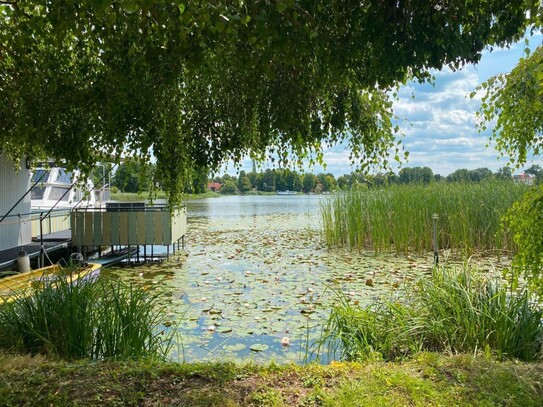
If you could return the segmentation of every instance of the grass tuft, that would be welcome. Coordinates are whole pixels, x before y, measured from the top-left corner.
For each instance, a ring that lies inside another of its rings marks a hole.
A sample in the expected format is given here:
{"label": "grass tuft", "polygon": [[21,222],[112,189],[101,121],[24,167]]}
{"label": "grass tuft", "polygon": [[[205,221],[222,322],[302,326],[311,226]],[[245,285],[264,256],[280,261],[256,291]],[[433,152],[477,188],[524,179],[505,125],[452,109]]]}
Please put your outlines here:
{"label": "grass tuft", "polygon": [[149,357],[164,358],[168,352],[171,341],[167,334],[158,331],[158,326],[163,320],[164,310],[155,305],[155,296],[139,288],[116,281],[112,281],[96,276],[90,276],[82,279],[61,278],[44,280],[31,289],[31,293],[21,292],[14,301],[0,306],[0,346],[5,349],[36,354],[48,354],[67,359],[79,359],[83,358],[98,359],[108,358],[121,359]]}
{"label": "grass tuft", "polygon": [[438,214],[438,239],[440,248],[451,250],[453,255],[468,256],[477,251],[510,251],[514,249],[511,234],[501,227],[501,218],[507,211],[527,190],[527,186],[506,182],[493,181],[476,184],[448,183],[437,183],[426,186],[420,185],[395,185],[383,189],[357,190],[336,193],[321,202],[321,214],[325,240],[330,247],[347,247],[354,250],[358,250],[370,248],[378,252],[387,251],[407,254],[411,252],[425,253],[433,249],[432,214]]}
{"label": "grass tuft", "polygon": [[352,361],[374,359],[394,360],[407,357],[421,351],[484,354],[501,358],[514,358],[530,361],[539,357],[543,340],[542,311],[526,289],[512,293],[496,279],[489,280],[465,266],[460,272],[445,268],[436,268],[431,279],[422,279],[405,290],[403,302],[386,301],[364,308],[353,304],[341,293],[336,293],[339,301],[333,309],[315,346],[315,352],[336,360]]}

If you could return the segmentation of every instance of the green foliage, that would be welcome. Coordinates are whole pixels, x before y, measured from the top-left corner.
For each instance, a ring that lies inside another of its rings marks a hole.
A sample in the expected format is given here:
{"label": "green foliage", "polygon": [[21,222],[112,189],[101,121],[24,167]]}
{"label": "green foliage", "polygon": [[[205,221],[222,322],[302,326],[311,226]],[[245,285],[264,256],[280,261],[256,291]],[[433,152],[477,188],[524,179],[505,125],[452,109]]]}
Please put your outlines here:
{"label": "green foliage", "polygon": [[513,259],[512,266],[508,278],[511,278],[513,285],[516,286],[519,282],[519,278],[524,277],[529,286],[542,297],[543,293],[543,192],[543,186],[528,191],[518,202],[516,202],[504,217],[504,221],[511,232],[515,243],[518,247],[518,251]]}
{"label": "green foliage", "polygon": [[172,204],[180,203],[180,195],[202,168],[215,168],[229,159],[239,162],[247,153],[257,160],[277,154],[281,163],[309,157],[311,162],[322,161],[322,146],[344,142],[350,146],[352,162],[363,168],[384,163],[389,154],[402,161],[402,147],[396,143],[388,90],[411,77],[427,80],[430,69],[449,65],[456,68],[479,60],[485,45],[503,45],[520,38],[529,22],[525,15],[537,15],[538,0],[515,2],[486,0],[466,5],[465,0],[450,0],[445,7],[426,2],[392,3],[297,0],[270,2],[111,0],[88,2],[28,0],[23,3],[6,1],[0,4],[0,147],[14,160],[25,154],[65,161],[69,170],[77,166],[89,175],[94,164],[112,158],[118,161],[127,152],[149,162],[152,153],[157,159],[157,175]]}
{"label": "green foliage", "polygon": [[315,188],[317,184],[317,179],[315,175],[310,173],[305,173],[302,179],[302,184],[303,192],[308,193],[312,192]]}
{"label": "green foliage", "polygon": [[31,353],[45,353],[68,359],[79,359],[84,358],[95,359],[110,358],[123,360],[142,357],[161,358],[165,357],[169,348],[169,341],[166,336],[158,331],[164,311],[155,305],[155,297],[143,290],[130,286],[92,276],[72,281],[70,278],[60,278],[41,282],[33,288],[30,297],[23,292],[14,302],[0,305],[0,346],[7,349]]}
{"label": "green foliage", "polygon": [[154,166],[144,163],[127,161],[119,164],[114,172],[111,183],[122,192],[135,193],[144,191],[148,191],[153,188],[154,170]]}
{"label": "green foliage", "polygon": [[417,185],[395,185],[382,189],[371,189],[363,191],[352,190],[334,194],[328,199],[321,201],[321,214],[326,242],[331,246],[347,247],[356,250],[371,248],[376,251],[394,251],[407,254],[411,251],[425,253],[433,248],[433,229],[432,218],[433,214],[438,214],[438,240],[440,248],[451,249],[453,254],[468,255],[475,251],[494,250],[514,250],[511,232],[502,229],[501,218],[517,199],[527,190],[527,186],[505,182],[493,181],[480,183],[434,183],[427,186]]}
{"label": "green foliage", "polygon": [[237,185],[240,192],[243,193],[251,191],[253,186],[252,185],[250,178],[246,175],[245,171],[241,171],[239,176]]}
{"label": "green foliage", "polygon": [[432,170],[428,167],[415,167],[411,168],[407,167],[408,168],[402,168],[399,173],[399,182],[405,184],[417,184],[417,183],[426,185],[433,181],[433,174]]}
{"label": "green foliage", "polygon": [[506,357],[533,360],[539,356],[543,339],[543,328],[540,323],[543,312],[526,289],[511,293],[500,281],[487,278],[466,267],[459,272],[443,268],[434,270],[431,279],[424,277],[415,284],[405,287],[397,301],[387,301],[365,308],[353,304],[342,293],[337,293],[338,301],[323,329],[322,336],[316,344],[315,351],[342,360],[364,360],[382,357],[388,361],[412,355],[420,351],[472,353],[491,353],[500,358]]}
{"label": "green foliage", "polygon": [[[491,173],[493,172],[487,168],[479,168],[474,170],[460,169],[457,170],[447,176],[446,179],[449,182],[480,182],[486,180],[491,180],[495,178],[495,174]],[[496,175],[496,176],[501,174],[500,169]],[[511,176],[509,176],[509,180],[512,180]]]}
{"label": "green foliage", "polygon": [[234,182],[232,181],[226,181],[226,183],[221,187],[220,192],[222,194],[228,195],[232,195],[239,194],[239,192],[238,188]]}
{"label": "green foliage", "polygon": [[543,60],[543,47],[540,46],[530,55],[520,60],[518,64],[511,72],[493,77],[483,84],[479,89],[483,94],[481,109],[478,113],[478,124],[480,131],[486,131],[487,127],[495,122],[491,137],[502,156],[510,157],[511,165],[523,165],[526,161],[529,154],[540,155],[543,151],[543,145],[541,136],[543,131],[543,95],[541,83]]}

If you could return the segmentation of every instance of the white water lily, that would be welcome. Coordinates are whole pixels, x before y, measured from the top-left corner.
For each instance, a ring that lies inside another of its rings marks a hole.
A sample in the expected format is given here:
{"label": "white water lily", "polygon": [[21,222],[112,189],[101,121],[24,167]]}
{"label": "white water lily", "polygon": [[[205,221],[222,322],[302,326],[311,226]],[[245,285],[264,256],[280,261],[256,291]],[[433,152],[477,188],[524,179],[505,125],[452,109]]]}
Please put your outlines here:
{"label": "white water lily", "polygon": [[290,338],[285,336],[281,340],[281,345],[284,346],[289,346],[290,344]]}

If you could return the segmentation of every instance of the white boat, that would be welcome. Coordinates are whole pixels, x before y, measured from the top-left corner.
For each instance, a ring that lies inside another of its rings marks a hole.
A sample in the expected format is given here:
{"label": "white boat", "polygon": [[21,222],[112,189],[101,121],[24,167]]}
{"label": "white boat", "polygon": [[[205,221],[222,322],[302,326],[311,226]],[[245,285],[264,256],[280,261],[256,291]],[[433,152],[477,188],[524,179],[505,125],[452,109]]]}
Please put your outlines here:
{"label": "white boat", "polygon": [[277,195],[295,195],[298,193],[295,191],[286,190],[284,191],[277,191]]}
{"label": "white boat", "polygon": [[80,175],[78,170],[71,172],[62,167],[43,165],[38,167],[33,171],[31,182],[36,184],[31,193],[31,207],[33,211],[40,211],[52,209],[70,209],[77,206],[78,207],[99,206],[109,198],[108,189],[95,190],[92,182],[89,178],[84,186],[76,184]]}

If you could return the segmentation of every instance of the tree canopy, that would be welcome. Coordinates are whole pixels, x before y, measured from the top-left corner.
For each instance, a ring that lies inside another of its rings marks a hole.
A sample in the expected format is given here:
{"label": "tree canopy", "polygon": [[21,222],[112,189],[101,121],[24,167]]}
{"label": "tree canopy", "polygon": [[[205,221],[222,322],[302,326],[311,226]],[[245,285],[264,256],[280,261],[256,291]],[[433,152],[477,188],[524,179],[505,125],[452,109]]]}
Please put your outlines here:
{"label": "tree canopy", "polygon": [[130,153],[145,161],[156,156],[157,173],[173,204],[194,173],[230,160],[238,161],[248,154],[256,159],[276,156],[282,164],[306,157],[319,161],[323,146],[345,142],[351,150],[351,161],[361,167],[381,163],[386,167],[389,153],[397,160],[402,160],[402,146],[396,142],[388,90],[408,78],[427,79],[430,69],[449,65],[455,68],[478,61],[486,45],[503,45],[520,38],[529,22],[526,15],[536,15],[539,0],[482,0],[474,3],[463,0],[357,1],[331,0],[205,0],[82,0],[8,0],[0,2],[0,148],[15,159],[24,154],[66,161],[66,165],[89,172],[95,163]]}
{"label": "tree canopy", "polygon": [[478,114],[480,130],[486,130],[488,126],[492,126],[491,138],[495,143],[500,154],[510,156],[510,164],[518,166],[525,164],[529,154],[542,155],[543,149],[543,46],[539,46],[535,51],[519,61],[518,65],[509,73],[497,75],[491,78],[481,86],[483,93],[482,105]]}

